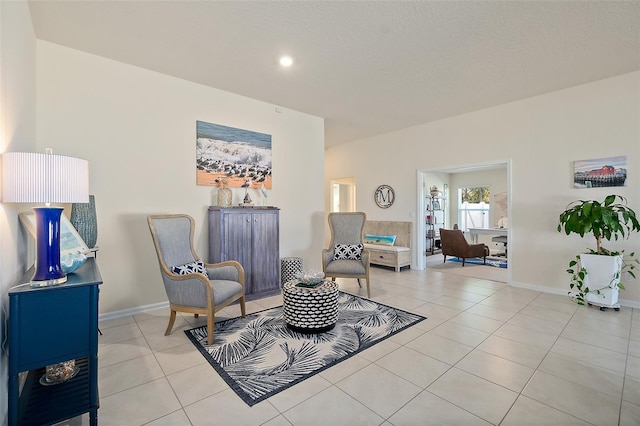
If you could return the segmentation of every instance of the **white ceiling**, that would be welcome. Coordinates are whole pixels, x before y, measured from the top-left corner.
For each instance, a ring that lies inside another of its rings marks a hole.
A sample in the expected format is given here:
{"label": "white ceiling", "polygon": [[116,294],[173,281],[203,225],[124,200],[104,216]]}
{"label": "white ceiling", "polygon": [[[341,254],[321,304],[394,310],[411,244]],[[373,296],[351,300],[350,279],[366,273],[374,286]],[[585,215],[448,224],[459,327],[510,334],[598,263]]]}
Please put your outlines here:
{"label": "white ceiling", "polygon": [[[640,1],[197,1],[185,0],[163,1],[65,1],[28,1],[37,38],[155,71],[325,118],[326,147],[613,76],[640,70]],[[285,53],[294,57],[295,63],[289,70],[279,67],[278,58]]]}

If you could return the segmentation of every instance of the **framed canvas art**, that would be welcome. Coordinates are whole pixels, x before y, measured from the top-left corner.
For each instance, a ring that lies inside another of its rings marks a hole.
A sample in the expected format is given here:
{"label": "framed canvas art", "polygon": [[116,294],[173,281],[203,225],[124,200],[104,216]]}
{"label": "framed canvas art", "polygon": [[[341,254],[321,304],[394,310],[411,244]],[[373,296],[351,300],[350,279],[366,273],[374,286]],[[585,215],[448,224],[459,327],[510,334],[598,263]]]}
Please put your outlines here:
{"label": "framed canvas art", "polygon": [[226,177],[228,187],[235,187],[261,189],[272,189],[272,162],[271,135],[200,121],[196,121],[196,179],[197,185],[219,186]]}
{"label": "framed canvas art", "polygon": [[574,188],[612,187],[621,186],[626,186],[627,171],[626,156],[613,157],[585,160],[574,161],[574,171],[573,178]]}

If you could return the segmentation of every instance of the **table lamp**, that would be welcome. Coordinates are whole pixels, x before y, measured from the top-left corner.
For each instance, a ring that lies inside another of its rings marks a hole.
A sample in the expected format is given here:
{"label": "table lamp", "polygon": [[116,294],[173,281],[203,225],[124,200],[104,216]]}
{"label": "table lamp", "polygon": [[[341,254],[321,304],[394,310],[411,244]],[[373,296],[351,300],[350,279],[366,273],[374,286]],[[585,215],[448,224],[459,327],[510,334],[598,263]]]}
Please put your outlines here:
{"label": "table lamp", "polygon": [[46,153],[12,152],[2,154],[2,203],[44,203],[45,207],[34,207],[36,238],[36,253],[35,272],[31,282],[31,287],[39,287],[55,285],[66,282],[66,276],[60,265],[60,219],[64,207],[52,207],[50,203],[87,203],[89,199],[88,161],[68,156],[54,155],[47,148]]}

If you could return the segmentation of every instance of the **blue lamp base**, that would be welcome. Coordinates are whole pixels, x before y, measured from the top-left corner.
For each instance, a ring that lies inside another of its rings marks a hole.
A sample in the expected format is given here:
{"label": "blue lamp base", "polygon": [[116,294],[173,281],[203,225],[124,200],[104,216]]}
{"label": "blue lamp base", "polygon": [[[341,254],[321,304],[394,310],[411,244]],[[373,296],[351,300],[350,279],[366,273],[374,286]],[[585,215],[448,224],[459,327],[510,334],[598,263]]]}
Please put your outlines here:
{"label": "blue lamp base", "polygon": [[60,220],[63,209],[62,207],[39,207],[33,208],[34,212],[36,229],[36,255],[35,272],[31,282],[31,287],[40,287],[56,285],[66,282],[67,278],[61,267],[60,260],[60,228],[61,224]]}

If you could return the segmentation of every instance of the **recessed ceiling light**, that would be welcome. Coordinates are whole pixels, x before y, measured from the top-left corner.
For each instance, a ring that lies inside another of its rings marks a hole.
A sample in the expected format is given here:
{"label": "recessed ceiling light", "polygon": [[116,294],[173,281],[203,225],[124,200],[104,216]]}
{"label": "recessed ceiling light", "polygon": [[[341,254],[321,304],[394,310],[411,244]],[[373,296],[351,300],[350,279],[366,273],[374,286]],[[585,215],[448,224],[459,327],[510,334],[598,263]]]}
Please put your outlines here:
{"label": "recessed ceiling light", "polygon": [[283,56],[285,57],[281,57],[279,62],[282,66],[287,67],[291,66],[293,62],[293,60],[292,58],[288,56]]}

